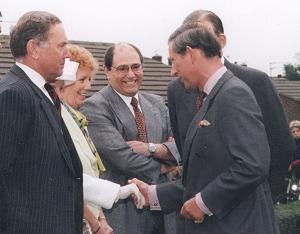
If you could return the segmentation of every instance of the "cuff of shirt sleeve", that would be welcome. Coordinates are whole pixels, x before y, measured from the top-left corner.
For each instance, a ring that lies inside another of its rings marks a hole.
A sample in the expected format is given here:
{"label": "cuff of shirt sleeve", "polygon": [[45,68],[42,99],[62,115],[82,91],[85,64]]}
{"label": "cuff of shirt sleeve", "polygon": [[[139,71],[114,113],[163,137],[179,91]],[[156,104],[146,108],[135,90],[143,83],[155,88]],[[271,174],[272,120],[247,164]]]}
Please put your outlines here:
{"label": "cuff of shirt sleeve", "polygon": [[156,185],[150,185],[148,188],[148,196],[149,200],[150,210],[161,210],[161,209],[157,195],[156,189]]}
{"label": "cuff of shirt sleeve", "polygon": [[213,214],[207,207],[205,204],[202,199],[201,192],[199,193],[197,193],[195,197],[196,203],[200,210],[202,211],[209,216],[212,216]]}

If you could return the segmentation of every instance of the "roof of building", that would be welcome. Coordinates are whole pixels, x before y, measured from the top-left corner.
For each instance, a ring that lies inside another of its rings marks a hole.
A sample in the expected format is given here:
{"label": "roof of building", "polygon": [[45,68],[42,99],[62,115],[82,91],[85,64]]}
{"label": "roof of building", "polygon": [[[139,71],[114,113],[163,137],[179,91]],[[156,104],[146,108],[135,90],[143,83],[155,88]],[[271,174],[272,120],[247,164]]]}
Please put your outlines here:
{"label": "roof of building", "polygon": [[[172,78],[170,74],[170,66],[163,64],[163,63],[150,58],[145,57],[143,67],[144,73],[143,84],[142,82],[141,90],[152,93],[162,96],[166,99],[167,93],[167,86]],[[76,41],[69,41],[72,43],[80,45],[84,47],[89,50],[98,61],[100,65],[100,68],[95,77],[92,84],[92,88],[89,95],[91,95],[107,85],[107,81],[102,69],[104,54],[107,48],[113,44],[111,43],[96,42]],[[290,81],[283,78],[272,78],[273,83],[280,94],[288,97],[300,102],[300,81]],[[0,35],[0,40],[4,46],[0,51],[0,78],[7,72],[14,62],[14,60],[11,54],[8,44],[8,35]]]}
{"label": "roof of building", "polygon": [[[143,67],[144,75],[141,90],[162,96],[166,99],[167,91],[167,86],[169,82],[172,78],[170,74],[170,66],[166,65],[159,61],[149,58],[145,57]],[[91,95],[107,85],[107,80],[103,72],[102,68],[103,64],[104,54],[107,48],[113,44],[111,43],[96,42],[76,41],[70,41],[70,42],[84,47],[89,50],[98,61],[100,65],[100,69],[96,74],[95,78],[92,83],[92,88],[89,95]],[[7,35],[0,35],[0,40],[2,43],[3,47],[0,51],[0,78],[7,72],[14,62],[11,52],[9,48],[8,37]]]}
{"label": "roof of building", "polygon": [[280,94],[286,96],[299,102],[300,102],[300,81],[290,81],[284,78],[272,78],[274,85],[279,93]]}

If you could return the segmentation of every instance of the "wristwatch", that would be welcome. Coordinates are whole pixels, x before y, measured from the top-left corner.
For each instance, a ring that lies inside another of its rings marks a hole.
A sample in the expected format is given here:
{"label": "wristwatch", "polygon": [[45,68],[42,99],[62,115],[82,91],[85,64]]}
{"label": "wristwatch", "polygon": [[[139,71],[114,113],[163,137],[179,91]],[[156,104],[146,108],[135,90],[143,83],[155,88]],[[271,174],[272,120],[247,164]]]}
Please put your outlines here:
{"label": "wristwatch", "polygon": [[151,155],[153,156],[155,153],[157,149],[156,145],[152,143],[149,143],[149,148],[148,149]]}

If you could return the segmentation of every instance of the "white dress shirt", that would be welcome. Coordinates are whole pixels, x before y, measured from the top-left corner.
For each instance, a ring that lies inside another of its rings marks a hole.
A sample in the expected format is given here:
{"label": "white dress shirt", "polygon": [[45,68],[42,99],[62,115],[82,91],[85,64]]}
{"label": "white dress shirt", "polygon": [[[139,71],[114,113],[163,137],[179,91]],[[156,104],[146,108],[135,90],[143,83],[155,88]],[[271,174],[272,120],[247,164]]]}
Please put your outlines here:
{"label": "white dress shirt", "polygon": [[16,62],[16,65],[21,68],[33,83],[47,96],[49,100],[53,103],[53,102],[47,91],[44,86],[46,82],[44,78],[37,72],[33,69],[26,65],[19,62]]}
{"label": "white dress shirt", "polygon": [[[121,94],[114,89],[114,91],[118,94],[128,107],[132,114],[135,116],[134,112],[133,107],[131,104],[132,97],[129,97]],[[141,112],[142,112],[142,110],[139,103],[139,97],[137,92],[134,96],[137,99],[138,103],[138,107]]]}

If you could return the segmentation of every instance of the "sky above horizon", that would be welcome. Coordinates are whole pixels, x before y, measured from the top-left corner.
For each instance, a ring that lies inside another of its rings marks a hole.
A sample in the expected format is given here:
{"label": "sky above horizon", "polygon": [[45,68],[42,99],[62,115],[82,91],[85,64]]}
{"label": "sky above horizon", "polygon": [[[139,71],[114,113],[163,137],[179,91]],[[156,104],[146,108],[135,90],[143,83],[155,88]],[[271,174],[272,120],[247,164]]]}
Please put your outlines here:
{"label": "sky above horizon", "polygon": [[56,14],[63,22],[69,40],[77,40],[107,42],[129,42],[137,46],[142,52],[144,56],[149,57],[158,54],[163,56],[163,60],[166,64],[168,53],[167,41],[169,36],[182,22],[187,15],[196,9],[204,9],[213,11],[222,19],[227,37],[227,44],[223,54],[232,62],[245,63],[249,66],[262,70],[274,76],[282,72],[283,64],[298,62],[295,55],[300,52],[300,2],[293,0],[263,0],[242,1],[238,0],[164,0],[160,1],[134,0],[123,1],[119,0],[87,0],[83,2],[77,0],[69,1],[53,0],[49,1],[31,0],[24,1],[18,0],[1,0],[0,10],[2,14],[2,34],[9,34],[10,29],[25,12],[33,10],[44,10]]}

